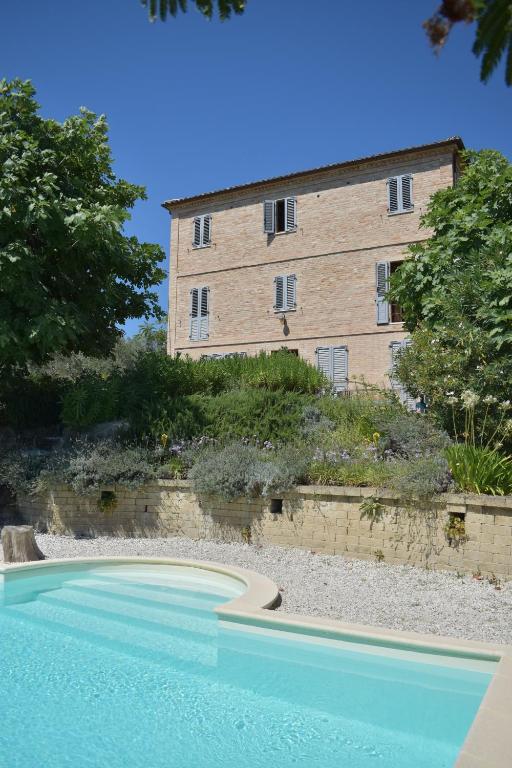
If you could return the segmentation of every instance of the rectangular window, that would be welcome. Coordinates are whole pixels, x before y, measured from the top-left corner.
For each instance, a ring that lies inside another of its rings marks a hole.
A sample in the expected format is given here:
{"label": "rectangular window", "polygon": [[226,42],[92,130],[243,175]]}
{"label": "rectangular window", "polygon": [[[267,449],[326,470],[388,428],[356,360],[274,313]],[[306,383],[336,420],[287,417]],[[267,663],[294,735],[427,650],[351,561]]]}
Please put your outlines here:
{"label": "rectangular window", "polygon": [[291,197],[275,200],[268,200],[264,202],[264,232],[268,234],[274,234],[295,231],[297,227],[297,211],[296,198]]}
{"label": "rectangular window", "polygon": [[323,347],[318,347],[316,351],[317,359],[317,366],[332,383],[332,387],[335,392],[345,392],[348,387],[348,350],[346,346],[327,346]]}
{"label": "rectangular window", "polygon": [[398,304],[389,302],[386,297],[387,292],[389,289],[389,278],[399,267],[404,262],[400,261],[394,262],[377,262],[376,267],[376,321],[378,325],[403,322],[402,309]]}
{"label": "rectangular window", "polygon": [[396,369],[400,354],[411,344],[411,339],[406,339],[401,341],[394,341],[390,343],[391,361],[389,376],[391,387],[396,393],[400,401],[407,409],[412,411],[415,410],[416,403],[416,399],[408,393],[403,385],[396,376]]}
{"label": "rectangular window", "polygon": [[[390,323],[396,323],[403,322],[403,318],[402,309],[399,304],[391,302],[390,305]],[[391,262],[389,266],[390,267],[389,272],[390,276],[393,275],[403,262],[401,260],[396,262]]]}
{"label": "rectangular window", "polygon": [[193,227],[193,248],[202,248],[211,245],[211,240],[212,216],[209,214],[203,215],[194,218]]}
{"label": "rectangular window", "polygon": [[376,323],[380,325],[389,323],[389,303],[387,300],[386,295],[388,290],[390,266],[389,262],[382,261],[376,263],[376,295],[375,299],[376,305]]}
{"label": "rectangular window", "polygon": [[277,312],[285,312],[295,310],[296,306],[296,276],[294,275],[282,275],[274,278],[275,290],[274,310]]}
{"label": "rectangular window", "polygon": [[209,288],[205,286],[202,287],[190,289],[190,333],[189,338],[192,340],[206,340],[209,336]]}
{"label": "rectangular window", "polygon": [[414,210],[413,197],[413,176],[408,174],[391,177],[387,180],[388,192],[388,214],[407,212]]}

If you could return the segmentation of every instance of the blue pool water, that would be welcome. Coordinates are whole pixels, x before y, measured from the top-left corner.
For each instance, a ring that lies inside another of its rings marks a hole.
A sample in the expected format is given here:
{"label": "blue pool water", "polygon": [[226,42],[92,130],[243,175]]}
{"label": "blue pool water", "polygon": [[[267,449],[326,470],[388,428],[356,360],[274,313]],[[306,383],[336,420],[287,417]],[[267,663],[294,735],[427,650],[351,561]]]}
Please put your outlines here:
{"label": "blue pool water", "polygon": [[251,632],[220,624],[213,608],[244,591],[241,585],[226,577],[161,566],[125,565],[70,569],[8,583],[0,613],[0,767],[12,768],[288,768],[451,768],[491,677],[492,665],[484,662],[448,663],[441,658],[380,650],[359,645],[310,642],[281,633]]}

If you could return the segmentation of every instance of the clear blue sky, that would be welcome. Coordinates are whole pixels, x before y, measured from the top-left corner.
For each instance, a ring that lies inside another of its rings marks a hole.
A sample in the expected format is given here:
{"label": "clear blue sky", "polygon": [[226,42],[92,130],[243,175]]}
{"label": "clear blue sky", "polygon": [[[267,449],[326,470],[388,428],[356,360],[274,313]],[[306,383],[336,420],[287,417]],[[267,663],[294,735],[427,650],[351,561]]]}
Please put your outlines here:
{"label": "clear blue sky", "polygon": [[[63,119],[83,105],[108,117],[116,173],[132,182],[147,185],[148,201],[137,205],[127,229],[141,239],[160,243],[168,254],[169,216],[159,203],[166,199],[434,140],[458,134],[473,148],[496,148],[512,159],[512,88],[505,88],[502,67],[487,86],[479,82],[479,64],[471,52],[474,27],[455,28],[445,50],[437,58],[429,47],[421,24],[439,4],[439,0],[373,0],[356,3],[345,0],[248,0],[246,14],[223,23],[206,21],[192,5],[186,15],[151,25],[139,0],[31,0],[4,2],[1,14],[0,77],[32,79],[45,116]],[[163,306],[167,306],[165,284],[160,289]],[[135,320],[127,325],[129,334],[137,328]]]}

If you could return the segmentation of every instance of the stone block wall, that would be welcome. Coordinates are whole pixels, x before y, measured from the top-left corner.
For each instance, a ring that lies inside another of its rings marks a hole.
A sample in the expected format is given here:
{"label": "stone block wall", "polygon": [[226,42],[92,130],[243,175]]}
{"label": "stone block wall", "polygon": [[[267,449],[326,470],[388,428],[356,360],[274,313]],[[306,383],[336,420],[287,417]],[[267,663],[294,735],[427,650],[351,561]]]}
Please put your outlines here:
{"label": "stone block wall", "polygon": [[[159,481],[138,490],[108,489],[103,503],[98,497],[79,497],[66,487],[57,487],[44,498],[18,498],[18,513],[23,521],[50,532],[77,535],[110,535],[144,537],[171,536],[299,547],[321,553],[338,554],[353,558],[375,559],[394,564],[405,564],[506,578],[512,578],[512,498],[446,494],[426,503],[405,504],[393,494],[369,489],[341,487],[303,486],[275,501],[261,499],[226,502],[217,498],[197,498],[186,481]],[[366,512],[364,502],[378,494],[378,506]],[[115,492],[114,504],[109,504],[108,493]]]}

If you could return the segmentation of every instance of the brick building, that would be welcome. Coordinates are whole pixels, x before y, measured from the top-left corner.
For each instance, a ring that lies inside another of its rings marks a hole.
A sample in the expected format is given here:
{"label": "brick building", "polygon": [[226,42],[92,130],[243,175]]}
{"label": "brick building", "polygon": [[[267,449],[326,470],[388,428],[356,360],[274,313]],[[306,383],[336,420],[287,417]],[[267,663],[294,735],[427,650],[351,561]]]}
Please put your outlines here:
{"label": "brick building", "polygon": [[464,147],[460,137],[441,141],[165,202],[164,206],[172,213],[169,304],[168,352],[186,354],[194,358],[277,350],[284,347],[324,369],[340,392],[362,378],[372,383],[389,387],[393,355],[407,339],[401,323],[400,308],[389,304],[384,297],[388,276],[404,258],[407,245],[428,237],[428,231],[419,229],[419,219],[434,191],[453,184],[458,166],[458,151]]}

